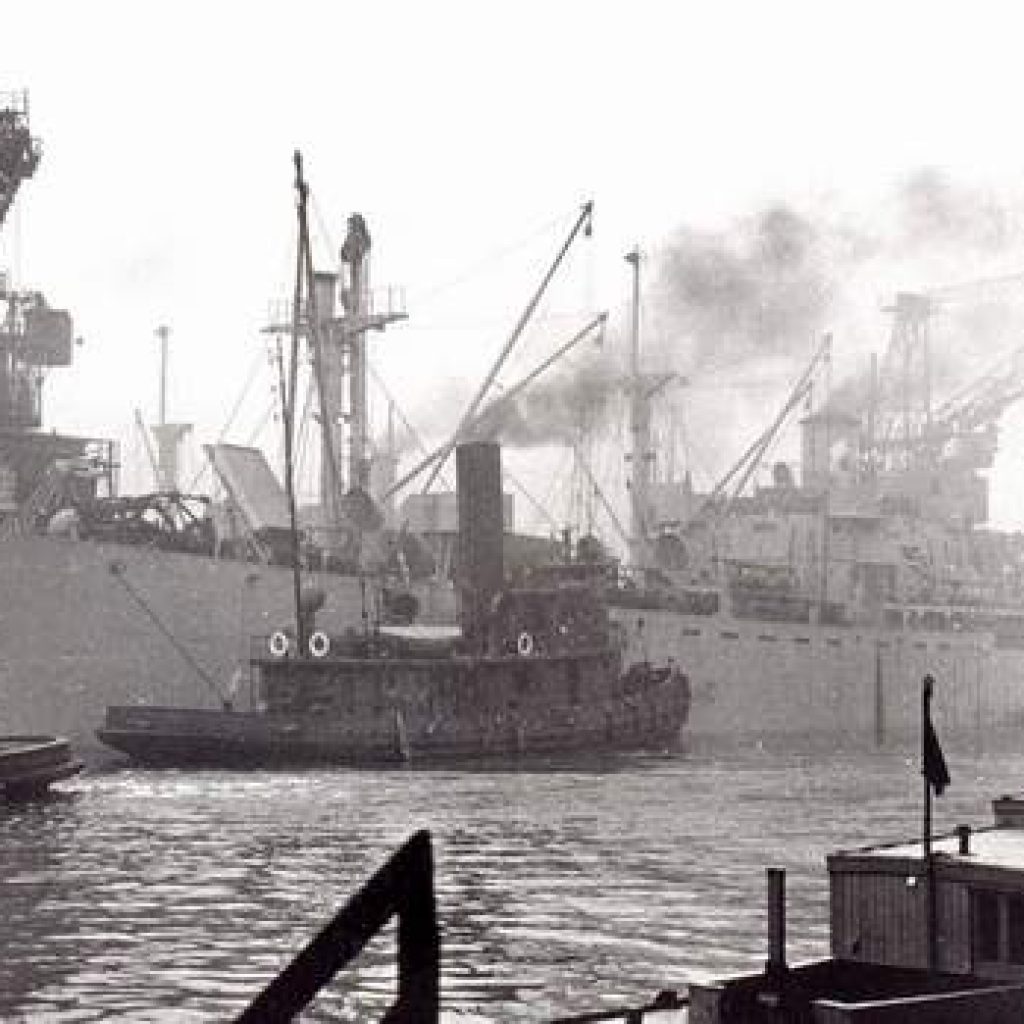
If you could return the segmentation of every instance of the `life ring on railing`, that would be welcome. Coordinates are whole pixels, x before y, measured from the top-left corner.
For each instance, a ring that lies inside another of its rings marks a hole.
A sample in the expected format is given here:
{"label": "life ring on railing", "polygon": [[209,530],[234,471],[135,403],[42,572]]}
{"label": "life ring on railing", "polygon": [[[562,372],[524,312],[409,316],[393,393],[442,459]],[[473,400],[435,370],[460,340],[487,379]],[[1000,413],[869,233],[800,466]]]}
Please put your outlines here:
{"label": "life ring on railing", "polygon": [[289,652],[289,640],[287,636],[284,632],[279,630],[273,633],[270,637],[268,643],[268,648],[271,655],[278,658],[283,657]]}
{"label": "life ring on railing", "polygon": [[310,654],[316,658],[321,658],[325,657],[329,654],[331,645],[330,639],[327,634],[319,629],[311,634],[308,643]]}
{"label": "life ring on railing", "polygon": [[517,650],[519,655],[525,657],[529,656],[534,652],[535,646],[532,634],[524,630],[519,635],[517,641]]}

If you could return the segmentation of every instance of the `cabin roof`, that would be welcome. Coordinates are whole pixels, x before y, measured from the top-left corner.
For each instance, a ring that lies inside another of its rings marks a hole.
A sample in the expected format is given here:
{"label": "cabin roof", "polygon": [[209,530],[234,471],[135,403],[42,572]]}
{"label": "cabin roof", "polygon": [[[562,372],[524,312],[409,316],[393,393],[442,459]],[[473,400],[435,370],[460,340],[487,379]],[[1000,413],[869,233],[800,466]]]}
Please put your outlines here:
{"label": "cabin roof", "polygon": [[449,641],[459,639],[462,635],[461,627],[442,624],[410,624],[408,625],[380,625],[379,632],[383,635],[401,639],[435,641]]}
{"label": "cabin roof", "polygon": [[[970,831],[967,854],[959,853],[959,836],[951,835],[932,838],[932,850],[937,868],[956,873],[972,874],[976,871],[991,870],[1016,873],[1024,880],[1024,828],[988,826]],[[839,852],[829,857],[829,871],[836,871],[873,869],[883,871],[902,872],[906,870],[908,862],[920,862],[923,856],[922,841],[918,840]]]}

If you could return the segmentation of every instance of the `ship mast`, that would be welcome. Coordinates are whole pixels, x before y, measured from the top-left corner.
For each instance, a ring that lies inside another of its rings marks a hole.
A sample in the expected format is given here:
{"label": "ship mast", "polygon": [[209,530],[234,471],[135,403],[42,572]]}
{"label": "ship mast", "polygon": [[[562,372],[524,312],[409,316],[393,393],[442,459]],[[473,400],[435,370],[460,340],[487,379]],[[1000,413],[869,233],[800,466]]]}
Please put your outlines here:
{"label": "ship mast", "polygon": [[168,349],[169,344],[170,328],[164,324],[156,328],[155,333],[160,342],[160,374],[158,423],[151,428],[157,444],[157,451],[155,464],[156,488],[167,491],[178,491],[178,471],[180,447],[183,438],[191,429],[191,423],[168,423],[167,416]]}
{"label": "ship mast", "polygon": [[348,287],[342,290],[342,304],[345,312],[356,325],[348,340],[349,368],[350,422],[350,440],[348,478],[350,490],[368,491],[369,479],[369,461],[366,328],[359,323],[369,314],[369,257],[371,246],[370,234],[361,215],[355,214],[349,218],[348,233],[340,253],[342,266],[348,270]]}
{"label": "ship mast", "polygon": [[[275,321],[264,330],[275,335],[294,329],[306,338],[310,350],[313,375],[320,415],[320,470],[317,524],[322,532],[320,547],[329,552],[346,548],[344,493],[370,493],[371,446],[369,426],[367,333],[407,318],[402,290],[388,287],[382,309],[378,310],[369,286],[370,234],[360,213],[349,216],[347,236],[341,250],[341,274],[313,270],[308,224],[303,217],[300,224],[300,258],[305,294],[299,311],[293,311],[293,324],[288,328]],[[354,522],[356,528],[366,524]]]}
{"label": "ship mast", "polygon": [[634,567],[644,567],[648,562],[648,528],[651,467],[651,429],[650,398],[646,384],[641,374],[640,353],[640,252],[637,246],[624,256],[632,268],[631,353],[629,390],[630,398],[630,424],[631,450],[628,457],[631,463],[630,486],[631,501],[630,534],[630,560]]}
{"label": "ship mast", "polygon": [[[340,252],[341,272],[340,300],[342,313],[335,316],[335,296],[338,280],[334,274],[316,274],[318,319],[316,327],[318,357],[314,361],[321,407],[322,431],[320,502],[322,522],[336,528],[340,521],[339,484],[344,478],[349,493],[370,491],[371,450],[369,425],[367,332],[381,329],[408,316],[401,307],[399,292],[389,288],[384,310],[376,310],[369,284],[371,237],[364,218],[357,213],[349,217],[347,235]],[[347,441],[348,451],[344,475],[341,470]]]}
{"label": "ship mast", "polygon": [[283,355],[278,341],[279,390],[282,408],[282,421],[284,436],[285,482],[291,538],[293,581],[293,598],[295,607],[297,651],[301,657],[306,650],[305,622],[302,607],[299,533],[294,481],[293,453],[294,421],[296,403],[299,341],[303,308],[303,281],[305,277],[308,233],[307,224],[308,187],[303,177],[301,153],[296,150],[294,155],[295,185],[297,196],[298,242],[292,310],[292,326],[288,377],[285,376]]}

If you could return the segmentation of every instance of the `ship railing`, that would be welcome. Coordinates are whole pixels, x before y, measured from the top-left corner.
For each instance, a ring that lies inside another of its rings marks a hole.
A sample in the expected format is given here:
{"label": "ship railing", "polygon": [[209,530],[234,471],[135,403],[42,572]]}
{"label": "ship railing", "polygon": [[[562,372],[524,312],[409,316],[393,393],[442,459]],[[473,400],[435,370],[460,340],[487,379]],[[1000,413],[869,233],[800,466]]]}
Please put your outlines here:
{"label": "ship railing", "polygon": [[[370,319],[372,327],[375,318],[384,320],[403,319],[407,316],[406,290],[403,286],[389,285],[362,291],[358,305],[362,316]],[[294,310],[293,299],[276,299],[268,302],[267,323],[263,333],[286,334],[292,330]],[[309,322],[308,301],[304,300],[299,307],[299,328],[301,333],[305,333]],[[335,312],[334,321],[344,316],[343,309]],[[343,298],[350,303],[350,294],[343,290]],[[325,318],[326,310],[318,309],[319,318]]]}
{"label": "ship railing", "polygon": [[381,1020],[383,1024],[436,1024],[439,1020],[440,976],[439,940],[433,879],[433,858],[430,834],[423,829],[409,838],[337,913],[312,940],[277,976],[236,1019],[237,1024],[293,1020],[338,973],[348,966],[393,917],[398,916],[398,995]]}
{"label": "ship railing", "polygon": [[404,316],[407,312],[406,292],[404,286],[389,285],[363,291],[361,298],[361,308],[368,314],[388,316]]}

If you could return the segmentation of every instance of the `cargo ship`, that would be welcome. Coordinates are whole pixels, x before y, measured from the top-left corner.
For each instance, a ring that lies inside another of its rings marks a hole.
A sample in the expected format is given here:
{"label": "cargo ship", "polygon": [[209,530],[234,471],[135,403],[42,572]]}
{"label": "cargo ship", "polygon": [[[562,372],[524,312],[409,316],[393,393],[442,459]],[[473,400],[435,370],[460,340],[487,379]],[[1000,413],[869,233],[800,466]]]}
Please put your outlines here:
{"label": "cargo ship", "polygon": [[[1020,725],[1024,704],[1024,535],[988,530],[988,479],[997,450],[1000,416],[1024,394],[1024,363],[1018,349],[937,402],[932,387],[930,323],[941,306],[935,295],[900,293],[890,308],[893,333],[881,360],[874,355],[863,377],[831,387],[832,338],[826,335],[772,421],[709,493],[696,493],[690,482],[657,481],[654,467],[665,460],[651,442],[651,397],[658,387],[640,372],[639,341],[634,334],[630,466],[631,525],[630,572],[615,572],[611,598],[635,648],[657,657],[669,652],[685,666],[693,685],[692,734],[759,737],[783,732],[884,739],[916,728],[916,681],[929,672],[944,682],[943,728],[979,734],[998,725]],[[786,429],[800,429],[798,463],[768,460]]]}
{"label": "cargo ship", "polygon": [[[803,416],[801,468],[778,462],[770,486],[749,487],[784,421],[806,404],[812,377],[827,361],[821,350],[774,422],[722,484],[706,495],[658,478],[650,408],[658,387],[641,372],[638,331],[634,333],[630,405],[630,545],[624,564],[600,556],[590,537],[578,538],[570,558],[548,541],[515,536],[511,495],[503,506],[508,567],[555,561],[600,581],[613,618],[626,636],[626,662],[676,663],[688,675],[693,693],[687,735],[723,741],[797,733],[882,739],[915,727],[915,681],[929,671],[944,685],[943,729],[977,731],[1021,721],[1024,709],[1024,613],[1021,538],[986,530],[986,469],[996,448],[998,415],[1021,391],[1015,367],[991,372],[941,406],[926,393],[929,299],[905,294],[895,303],[892,341],[874,391],[853,411],[830,403]],[[101,709],[110,705],[240,706],[257,699],[250,657],[294,614],[285,490],[258,450],[224,444],[207,446],[221,496],[184,495],[172,485],[177,424],[157,424],[159,492],[131,497],[119,496],[117,443],[45,431],[41,392],[46,371],[72,362],[72,318],[4,280],[0,354],[0,718],[9,732],[56,732],[89,745]],[[370,444],[367,414],[367,337],[406,316],[390,289],[383,300],[369,288],[370,237],[364,220],[352,216],[337,273],[315,273],[308,304],[269,326],[271,339],[298,327],[321,346],[321,471],[320,506],[306,511],[300,554],[308,584],[323,592],[322,624],[340,630],[351,621],[452,624],[457,620],[453,567],[458,522],[454,494],[418,494],[391,520],[388,500],[399,488],[396,459]],[[0,103],[0,158],[5,213],[41,157],[23,96]]]}

